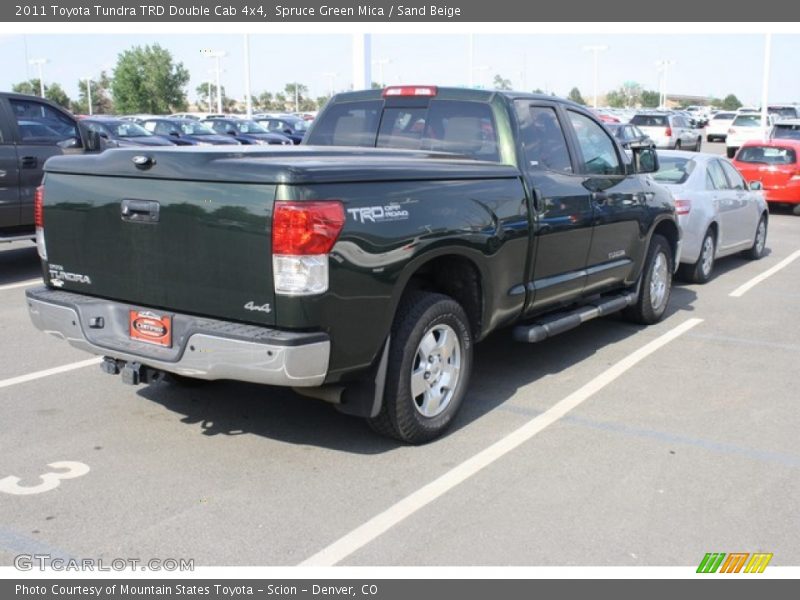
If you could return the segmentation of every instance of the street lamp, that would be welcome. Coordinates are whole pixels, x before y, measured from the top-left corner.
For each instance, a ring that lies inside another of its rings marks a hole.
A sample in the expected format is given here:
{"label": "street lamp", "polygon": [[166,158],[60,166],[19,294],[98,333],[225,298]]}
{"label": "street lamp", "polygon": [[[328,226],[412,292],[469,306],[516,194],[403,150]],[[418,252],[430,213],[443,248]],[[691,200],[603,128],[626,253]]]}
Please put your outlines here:
{"label": "street lamp", "polygon": [[391,59],[384,58],[380,59],[376,59],[372,60],[372,64],[378,66],[378,83],[383,86],[385,85],[384,76],[384,66],[391,63]]}
{"label": "street lamp", "polygon": [[326,72],[322,75],[328,79],[329,97],[332,97],[334,94],[335,80],[339,73],[333,72]]}
{"label": "street lamp", "polygon": [[40,87],[40,95],[43,99],[45,95],[45,91],[43,79],[43,65],[49,62],[49,60],[45,58],[38,58],[29,60],[29,64],[36,66],[38,70],[39,81]]}
{"label": "street lamp", "polygon": [[660,108],[667,108],[667,74],[669,67],[676,64],[674,60],[668,59],[662,59],[655,62],[661,75],[660,80]]}
{"label": "street lamp", "polygon": [[206,57],[215,59],[216,84],[217,92],[217,112],[222,114],[222,97],[220,81],[220,59],[227,56],[227,52],[219,50],[201,49],[201,54]]}
{"label": "street lamp", "polygon": [[93,113],[92,101],[91,90],[91,79],[88,75],[85,79],[86,81],[87,91],[88,113],[91,116]]}
{"label": "street lamp", "polygon": [[250,52],[249,35],[245,33],[244,36],[244,58],[245,80],[245,97],[246,115],[249,120],[252,116],[252,105],[251,84],[250,61]]}
{"label": "street lamp", "polygon": [[588,45],[583,47],[583,51],[592,52],[593,56],[593,107],[596,109],[598,105],[598,61],[599,53],[608,49],[608,46],[604,45]]}

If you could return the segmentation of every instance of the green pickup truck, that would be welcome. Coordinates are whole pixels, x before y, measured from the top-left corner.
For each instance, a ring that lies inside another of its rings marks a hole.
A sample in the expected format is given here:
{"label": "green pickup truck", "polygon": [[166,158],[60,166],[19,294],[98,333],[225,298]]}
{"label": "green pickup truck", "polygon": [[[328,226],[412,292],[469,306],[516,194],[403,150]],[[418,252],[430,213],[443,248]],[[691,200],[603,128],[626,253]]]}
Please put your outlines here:
{"label": "green pickup truck", "polygon": [[414,444],[437,438],[452,422],[468,388],[474,343],[504,326],[518,342],[537,342],[594,318],[621,311],[639,323],[655,323],[665,314],[681,239],[670,195],[645,174],[658,168],[657,154],[649,147],[634,148],[629,156],[587,109],[567,101],[532,94],[416,86],[338,94],[326,106],[299,147],[116,149],[96,155],[50,158],[35,205],[45,286],[27,291],[30,316],[37,327],[103,358],[102,369],[134,385],[158,380],[229,379],[295,388],[298,392],[330,401],[342,412],[365,417],[376,431]]}

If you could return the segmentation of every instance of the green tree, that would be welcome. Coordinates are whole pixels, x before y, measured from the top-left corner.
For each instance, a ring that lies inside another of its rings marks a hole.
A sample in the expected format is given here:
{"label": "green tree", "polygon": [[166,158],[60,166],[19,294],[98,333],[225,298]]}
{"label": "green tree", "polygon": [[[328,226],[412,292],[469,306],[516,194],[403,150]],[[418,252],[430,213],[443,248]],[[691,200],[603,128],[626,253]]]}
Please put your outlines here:
{"label": "green tree", "polygon": [[626,98],[624,94],[618,90],[612,90],[606,94],[606,103],[609,107],[616,108],[625,108]]}
{"label": "green tree", "polygon": [[[92,105],[92,114],[113,114],[114,110],[113,105],[109,92],[111,81],[107,73],[103,70],[98,77],[92,79],[90,84]],[[89,109],[87,83],[85,79],[78,80],[79,97],[78,100],[72,102],[72,111],[79,114],[88,114]]]}
{"label": "green tree", "polygon": [[573,86],[569,93],[568,98],[574,102],[583,105],[587,105],[583,98],[578,88]]}
{"label": "green tree", "polygon": [[258,95],[257,100],[255,105],[258,106],[258,110],[265,111],[270,111],[275,110],[275,101],[274,96],[271,92],[265,91]]}
{"label": "green tree", "polygon": [[493,81],[493,85],[494,89],[501,90],[512,90],[512,84],[511,80],[503,78],[500,74],[495,74]]}
{"label": "green tree", "polygon": [[30,80],[17,83],[12,86],[12,91],[16,93],[31,95],[40,95],[40,83],[38,77]]}
{"label": "green tree", "polygon": [[[196,104],[201,111],[207,110],[209,106],[209,86],[206,82],[197,86],[195,90],[197,100]],[[232,111],[236,106],[237,102],[236,99],[228,97],[224,86],[220,86],[222,98],[222,108],[224,112]],[[213,83],[210,87],[211,91],[211,111],[214,112],[217,110],[217,91],[216,87]]]}
{"label": "green tree", "polygon": [[330,100],[331,96],[327,95],[323,96],[321,96],[317,97],[316,102],[316,109],[314,110],[322,110],[329,100]]}
{"label": "green tree", "polygon": [[640,97],[640,103],[643,108],[657,108],[660,103],[660,94],[658,91],[650,90],[642,90]]}
{"label": "green tree", "polygon": [[[58,83],[45,84],[45,98],[54,102],[65,108],[69,109],[71,102],[69,97],[63,89]],[[40,96],[40,83],[38,77],[27,81],[20,82],[12,86],[12,91],[16,93]]]}
{"label": "green tree", "polygon": [[735,110],[741,107],[742,105],[738,98],[733,94],[729,94],[723,99],[721,104],[721,108],[725,110]]}
{"label": "green tree", "polygon": [[309,92],[307,86],[300,83],[295,82],[291,83],[287,83],[284,88],[285,96],[291,106],[291,111],[300,110],[310,110],[307,108],[303,108],[308,106],[310,101],[312,106],[315,106],[313,102],[308,100],[305,95]]}
{"label": "green tree", "polygon": [[113,99],[116,110],[122,113],[139,113],[162,114],[186,110],[188,103],[184,89],[190,78],[188,70],[180,63],[175,63],[170,52],[158,44],[150,46],[136,46],[119,54],[113,74]]}
{"label": "green tree", "polygon": [[545,92],[541,88],[537,88],[533,90],[532,93],[537,94],[544,94]]}

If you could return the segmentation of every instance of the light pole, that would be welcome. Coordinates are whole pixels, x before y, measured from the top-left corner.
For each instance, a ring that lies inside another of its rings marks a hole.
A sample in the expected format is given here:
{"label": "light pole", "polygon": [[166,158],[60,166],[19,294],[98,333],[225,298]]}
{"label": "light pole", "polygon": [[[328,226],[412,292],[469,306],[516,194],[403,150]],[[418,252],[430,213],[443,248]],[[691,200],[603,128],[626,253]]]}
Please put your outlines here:
{"label": "light pole", "polygon": [[599,53],[608,49],[608,46],[604,45],[588,45],[583,47],[584,51],[592,52],[593,56],[593,107],[596,109],[598,105],[598,81],[599,59]]}
{"label": "light pole", "polygon": [[761,110],[761,126],[763,134],[763,140],[767,141],[769,137],[769,132],[767,127],[768,119],[768,91],[770,72],[771,42],[771,33],[765,33],[764,59],[762,85]]}
{"label": "light pole", "polygon": [[93,114],[92,100],[91,93],[91,78],[87,76],[86,79],[87,92],[88,112],[90,116]]}
{"label": "light pole", "polygon": [[658,67],[661,74],[660,97],[660,108],[667,108],[667,74],[669,67],[674,65],[676,61],[669,59],[661,59],[655,63]]}
{"label": "light pole", "polygon": [[333,72],[327,72],[322,75],[328,79],[329,97],[332,97],[334,94],[334,84],[335,80],[339,73]]}
{"label": "light pole", "polygon": [[378,66],[378,82],[381,86],[385,86],[384,73],[384,66],[391,63],[391,59],[384,58],[380,59],[376,59],[372,60],[372,64]]}
{"label": "light pole", "polygon": [[207,97],[208,111],[209,113],[213,112],[212,102],[213,98],[212,89],[213,81],[209,79],[205,82],[207,86],[207,93],[208,99]]}
{"label": "light pole", "polygon": [[220,59],[227,56],[227,52],[218,50],[203,49],[201,52],[205,57],[215,59],[216,84],[217,92],[217,112],[222,114],[222,96],[220,80]]}
{"label": "light pole", "polygon": [[247,117],[249,120],[252,116],[251,78],[250,65],[249,34],[244,33],[244,59],[245,81],[246,112]]}
{"label": "light pole", "polygon": [[45,58],[30,59],[29,62],[30,64],[36,66],[38,71],[39,84],[40,88],[40,97],[44,98],[45,94],[45,90],[43,78],[43,65],[49,62],[49,60]]}

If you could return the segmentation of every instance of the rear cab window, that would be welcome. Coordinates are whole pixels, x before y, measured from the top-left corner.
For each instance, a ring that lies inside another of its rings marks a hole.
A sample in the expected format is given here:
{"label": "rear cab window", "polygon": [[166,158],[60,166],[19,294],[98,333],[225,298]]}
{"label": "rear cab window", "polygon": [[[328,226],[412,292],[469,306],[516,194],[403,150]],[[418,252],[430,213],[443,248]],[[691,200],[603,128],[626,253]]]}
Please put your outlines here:
{"label": "rear cab window", "polygon": [[781,147],[759,146],[746,146],[741,148],[736,158],[737,161],[747,163],[756,163],[772,165],[794,165],[797,161],[795,149]]}
{"label": "rear cab window", "polygon": [[419,98],[401,99],[392,98],[391,101],[377,100],[358,101],[336,104],[327,109],[310,131],[305,142],[309,145],[340,146],[353,146],[448,152],[486,161],[499,162],[503,161],[497,121],[491,104],[487,102],[435,98],[424,100]]}

